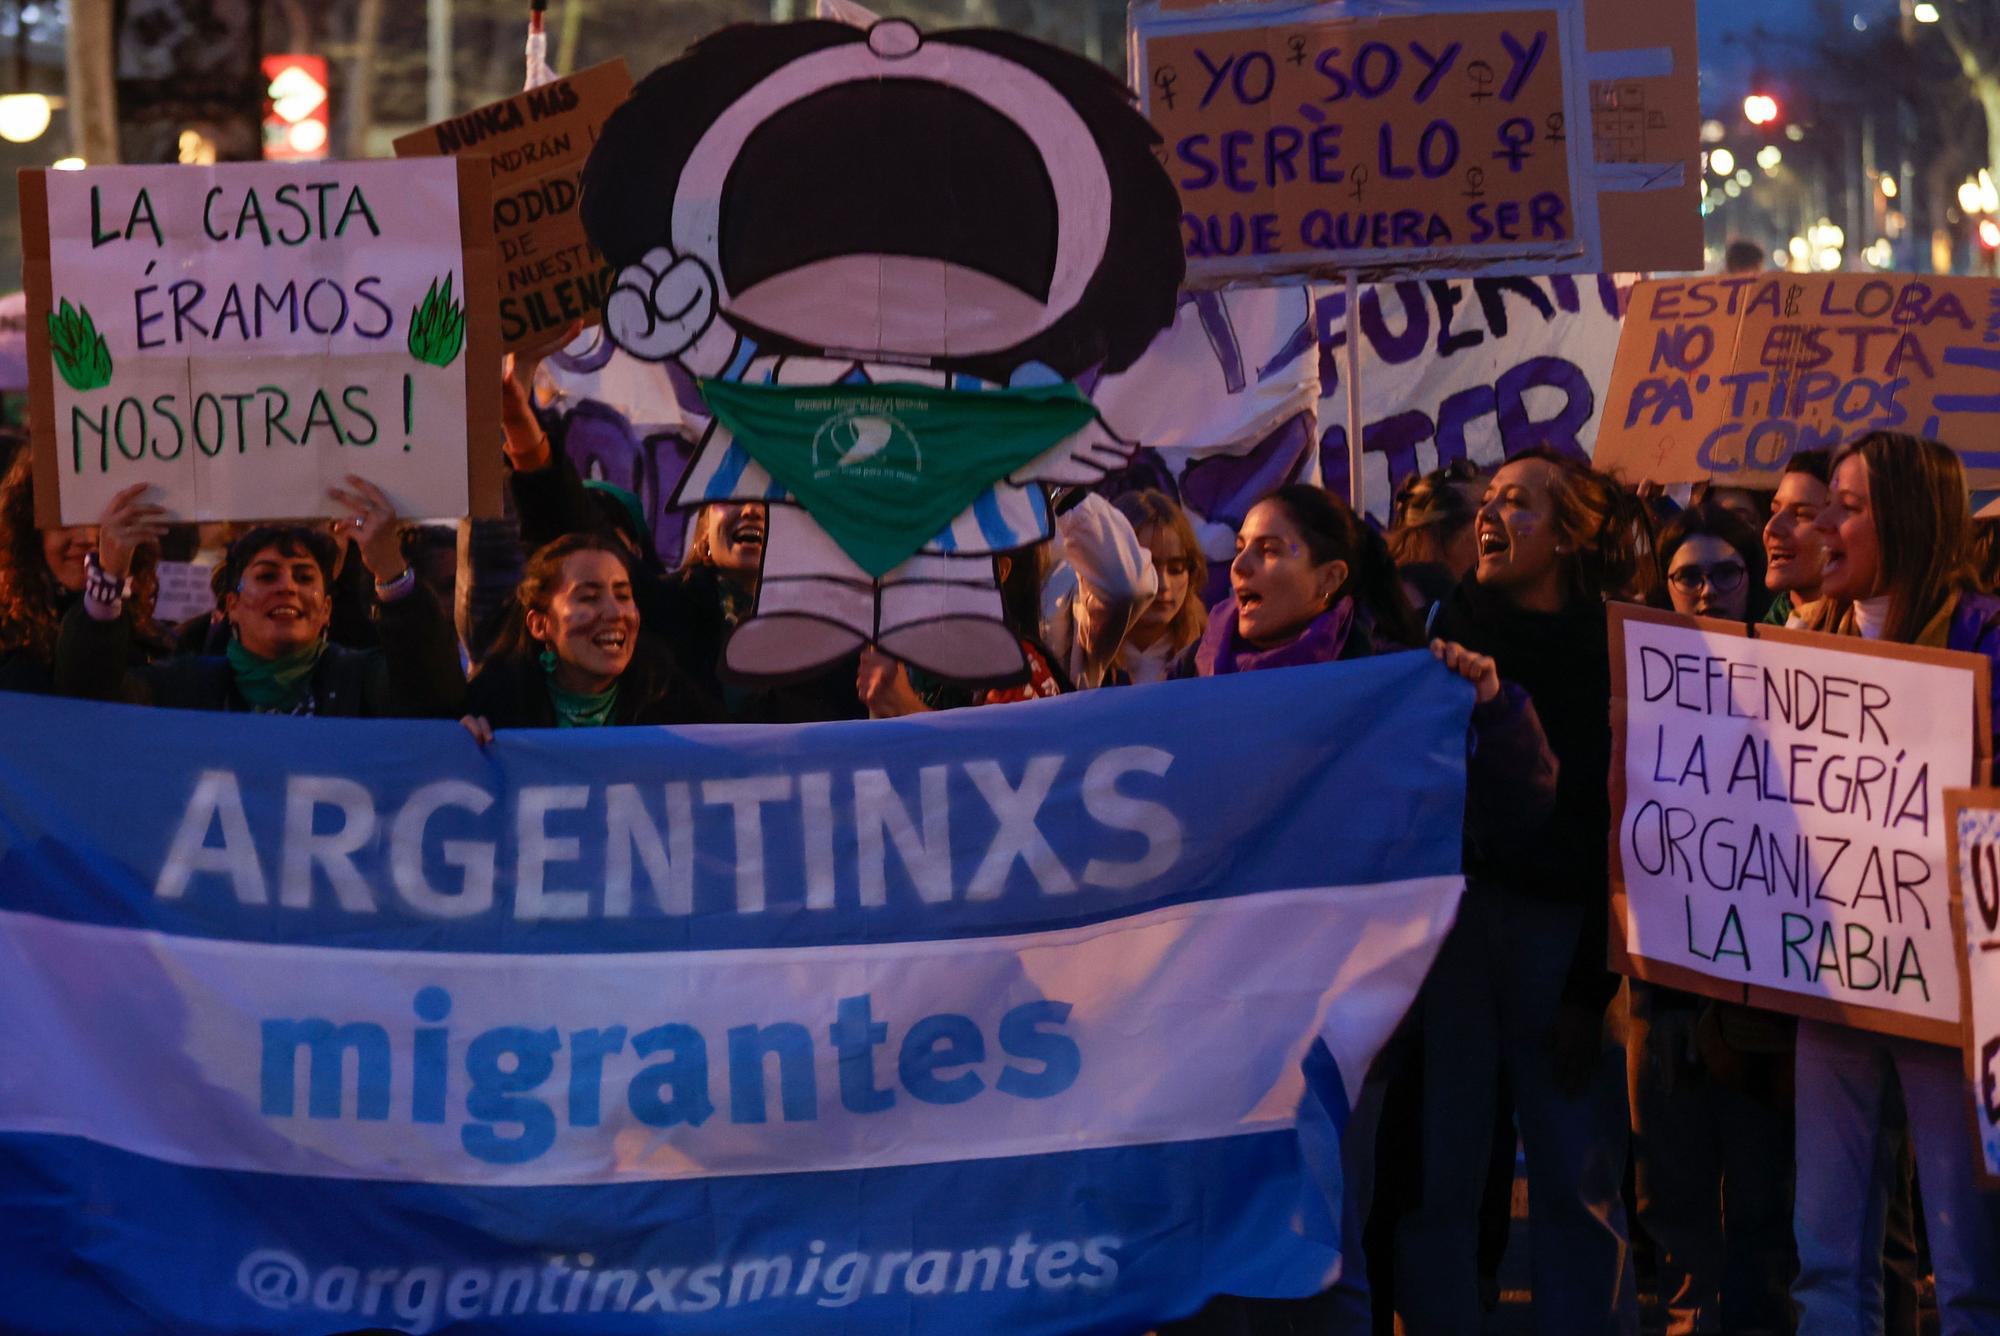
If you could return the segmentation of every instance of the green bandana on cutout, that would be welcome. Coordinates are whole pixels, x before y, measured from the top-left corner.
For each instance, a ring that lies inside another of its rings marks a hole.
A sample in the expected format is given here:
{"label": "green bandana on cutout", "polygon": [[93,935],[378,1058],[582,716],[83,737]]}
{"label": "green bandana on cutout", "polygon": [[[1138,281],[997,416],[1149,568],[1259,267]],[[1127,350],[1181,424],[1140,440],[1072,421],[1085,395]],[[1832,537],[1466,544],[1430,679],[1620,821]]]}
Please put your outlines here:
{"label": "green bandana on cutout", "polygon": [[765,386],[704,380],[700,388],[714,416],[865,572],[878,579],[932,540],[989,487],[1084,428],[1096,416],[1092,404],[1071,384],[988,391],[943,390],[903,383],[814,386]]}

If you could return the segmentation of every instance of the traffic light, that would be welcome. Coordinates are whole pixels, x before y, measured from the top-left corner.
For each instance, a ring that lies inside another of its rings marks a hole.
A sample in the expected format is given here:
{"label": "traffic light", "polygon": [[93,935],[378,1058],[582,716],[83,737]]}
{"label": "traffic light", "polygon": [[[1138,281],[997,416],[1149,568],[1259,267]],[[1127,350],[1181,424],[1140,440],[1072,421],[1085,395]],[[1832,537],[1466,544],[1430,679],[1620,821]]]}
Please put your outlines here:
{"label": "traffic light", "polygon": [[328,105],[327,64],[325,58],[307,53],[264,56],[261,67],[266,83],[266,112],[263,124],[263,156],[268,161],[307,161],[327,158],[330,125]]}
{"label": "traffic light", "polygon": [[1751,125],[1761,127],[1774,124],[1779,118],[1782,111],[1776,98],[1766,93],[1753,93],[1744,98],[1743,109],[1745,118]]}
{"label": "traffic light", "polygon": [[1978,238],[1982,247],[1989,252],[2000,250],[2000,223],[1991,218],[1984,218],[1979,222],[1977,230]]}

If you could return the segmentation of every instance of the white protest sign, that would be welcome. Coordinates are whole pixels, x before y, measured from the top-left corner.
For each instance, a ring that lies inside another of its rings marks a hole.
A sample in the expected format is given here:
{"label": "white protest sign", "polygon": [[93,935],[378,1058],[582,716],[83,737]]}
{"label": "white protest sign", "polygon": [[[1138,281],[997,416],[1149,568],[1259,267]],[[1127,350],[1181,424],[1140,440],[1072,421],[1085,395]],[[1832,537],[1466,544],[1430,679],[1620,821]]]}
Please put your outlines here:
{"label": "white protest sign", "polygon": [[1755,640],[1728,625],[1614,604],[1614,807],[1620,812],[1615,841],[1612,963],[1641,977],[1734,1000],[1955,1046],[1961,1010],[1959,970],[1951,928],[1945,790],[1970,783],[1986,733],[1987,663],[1978,656],[1759,628]]}
{"label": "white protest sign", "polygon": [[176,520],[320,516],[335,513],[326,489],[355,473],[383,487],[406,516],[457,516],[494,509],[483,469],[497,439],[497,348],[493,328],[491,226],[483,176],[447,159],[345,163],[118,167],[23,176],[38,475],[49,479],[43,523],[91,523],[120,489],[146,482]]}
{"label": "white protest sign", "polygon": [[216,605],[211,581],[215,569],[211,565],[174,561],[161,561],[157,567],[158,588],[153,615],[156,622],[172,626],[211,613]]}
{"label": "white protest sign", "polygon": [[1386,522],[1394,490],[1404,479],[1464,458],[1492,471],[1513,454],[1543,444],[1588,458],[1592,453],[1618,342],[1624,293],[1612,275],[1409,280],[1361,288],[1357,321],[1346,317],[1344,291],[1330,289],[1332,316],[1321,323],[1321,458],[1324,486],[1347,496],[1346,341],[1359,327],[1366,510]]}
{"label": "white protest sign", "polygon": [[1961,963],[1964,969],[1965,1055],[1974,1131],[1981,1153],[1979,1164],[1985,1186],[2000,1187],[2000,790],[1982,789],[1949,794],[1949,826],[1953,839],[1954,908],[1959,928]]}

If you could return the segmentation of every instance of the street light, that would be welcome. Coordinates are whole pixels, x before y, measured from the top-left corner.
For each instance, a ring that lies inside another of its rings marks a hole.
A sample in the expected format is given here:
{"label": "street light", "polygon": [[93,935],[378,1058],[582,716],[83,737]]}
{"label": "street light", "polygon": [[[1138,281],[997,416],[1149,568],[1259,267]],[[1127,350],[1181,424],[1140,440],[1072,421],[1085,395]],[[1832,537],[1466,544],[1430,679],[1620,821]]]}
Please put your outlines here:
{"label": "street light", "polygon": [[15,143],[30,143],[46,131],[51,121],[51,102],[47,96],[36,93],[22,93],[0,96],[0,138]]}
{"label": "street light", "polygon": [[1728,178],[1736,172],[1736,160],[1732,152],[1726,148],[1716,148],[1709,152],[1709,167],[1719,177]]}
{"label": "street light", "polygon": [[1896,199],[1899,193],[1899,187],[1895,177],[1885,173],[1880,178],[1879,184],[1882,195],[1887,199]]}
{"label": "street light", "polygon": [[1932,24],[1940,22],[1941,16],[1937,6],[1928,0],[1919,0],[1912,8],[1912,17],[1917,23]]}
{"label": "street light", "polygon": [[1775,98],[1767,94],[1751,94],[1744,99],[1743,108],[1745,119],[1754,126],[1763,126],[1776,122],[1780,113],[1779,105]]}
{"label": "street light", "polygon": [[1757,165],[1767,173],[1773,172],[1782,163],[1783,157],[1782,151],[1776,145],[1767,145],[1759,149],[1756,155]]}
{"label": "street light", "polygon": [[1989,218],[1981,220],[1978,229],[1980,243],[1989,251],[2000,250],[2000,223]]}

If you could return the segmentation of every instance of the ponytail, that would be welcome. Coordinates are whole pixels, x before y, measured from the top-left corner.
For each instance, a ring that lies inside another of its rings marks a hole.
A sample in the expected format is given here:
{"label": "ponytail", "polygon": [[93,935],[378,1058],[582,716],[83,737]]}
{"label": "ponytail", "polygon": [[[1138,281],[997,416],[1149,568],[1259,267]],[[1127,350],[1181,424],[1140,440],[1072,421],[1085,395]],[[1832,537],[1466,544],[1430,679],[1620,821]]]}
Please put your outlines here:
{"label": "ponytail", "polygon": [[1281,506],[1300,531],[1315,565],[1342,560],[1350,567],[1346,582],[1335,592],[1335,600],[1350,596],[1372,617],[1374,634],[1381,639],[1412,647],[1424,644],[1424,631],[1407,598],[1385,540],[1344,501],[1321,488],[1308,484],[1291,484],[1265,498]]}

